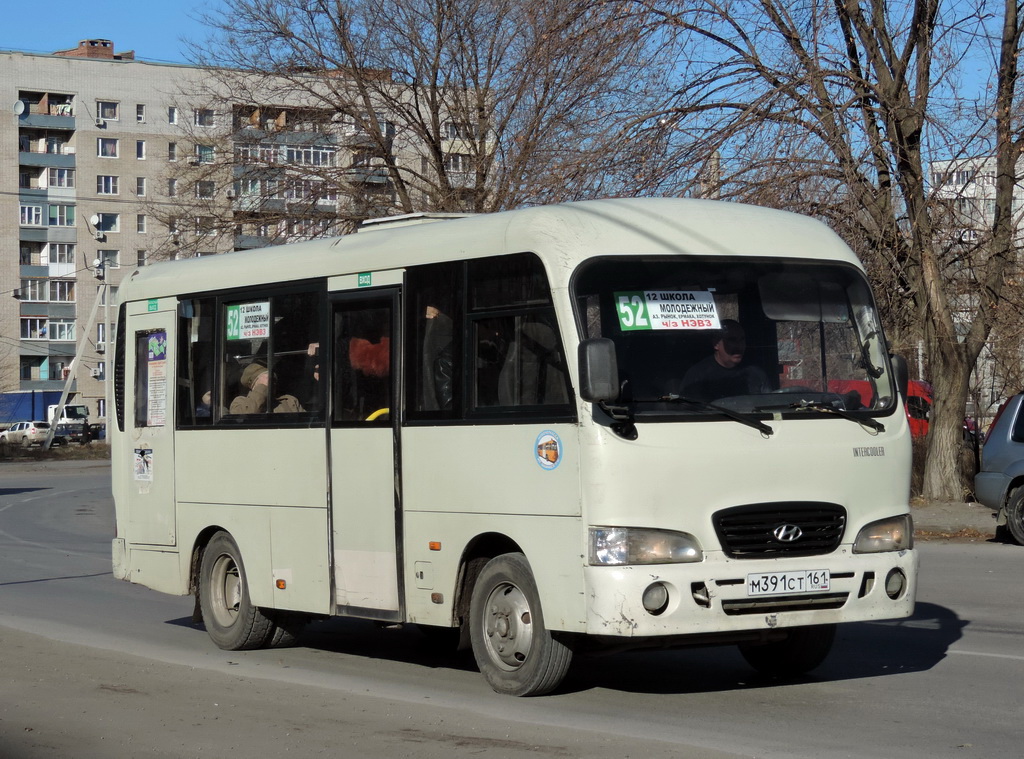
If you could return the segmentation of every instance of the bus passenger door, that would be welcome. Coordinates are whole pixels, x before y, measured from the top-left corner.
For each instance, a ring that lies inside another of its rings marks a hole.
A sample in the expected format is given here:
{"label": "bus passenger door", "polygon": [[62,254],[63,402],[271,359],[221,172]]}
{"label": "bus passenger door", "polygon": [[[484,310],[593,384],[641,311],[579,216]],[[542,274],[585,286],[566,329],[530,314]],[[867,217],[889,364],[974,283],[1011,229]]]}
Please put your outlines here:
{"label": "bus passenger door", "polygon": [[174,470],[174,418],[171,392],[174,385],[175,370],[173,348],[176,323],[176,301],[160,300],[158,307],[168,304],[172,310],[142,311],[157,302],[129,304],[128,328],[125,337],[125,366],[128,392],[125,399],[125,424],[130,444],[119,455],[127,457],[131,472],[128,484],[128,526],[125,538],[129,543],[168,546],[176,545]]}
{"label": "bus passenger door", "polygon": [[402,618],[398,545],[401,526],[397,461],[398,399],[396,387],[398,347],[398,288],[335,295],[332,304],[331,468],[333,569],[337,613],[391,621]]}

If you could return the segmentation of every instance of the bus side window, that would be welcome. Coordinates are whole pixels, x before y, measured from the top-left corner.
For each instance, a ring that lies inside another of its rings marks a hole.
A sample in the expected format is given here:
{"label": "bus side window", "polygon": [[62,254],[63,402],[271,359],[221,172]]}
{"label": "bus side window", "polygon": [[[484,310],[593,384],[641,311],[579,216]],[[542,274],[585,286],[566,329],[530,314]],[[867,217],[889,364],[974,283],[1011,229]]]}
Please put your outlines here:
{"label": "bus side window", "polygon": [[334,316],[334,421],[345,423],[357,422],[387,424],[392,405],[390,304],[363,305],[338,304]]}
{"label": "bus side window", "polygon": [[471,386],[473,410],[490,408],[568,406],[570,396],[566,368],[546,275],[538,258],[530,253],[469,261],[468,275],[471,352],[469,368],[473,374]]}
{"label": "bus side window", "polygon": [[408,402],[410,413],[428,418],[450,418],[458,412],[462,383],[461,371],[462,361],[461,292],[464,264],[457,262],[414,267],[407,274],[409,301],[407,320],[409,341],[409,351],[406,365],[409,378]]}
{"label": "bus side window", "polygon": [[225,343],[221,375],[223,404],[228,414],[242,416],[315,412],[322,408],[318,367],[320,338],[319,333],[320,295],[316,292],[299,292],[253,298],[224,304],[223,323]]}
{"label": "bus side window", "polygon": [[182,426],[207,425],[212,423],[214,379],[214,346],[213,319],[215,304],[212,298],[181,301],[179,308],[180,319],[179,328],[178,367],[178,424]]}
{"label": "bus side window", "polygon": [[168,392],[168,379],[166,375],[167,353],[167,334],[165,330],[150,330],[135,332],[135,370],[134,427],[163,427],[166,423],[166,404]]}

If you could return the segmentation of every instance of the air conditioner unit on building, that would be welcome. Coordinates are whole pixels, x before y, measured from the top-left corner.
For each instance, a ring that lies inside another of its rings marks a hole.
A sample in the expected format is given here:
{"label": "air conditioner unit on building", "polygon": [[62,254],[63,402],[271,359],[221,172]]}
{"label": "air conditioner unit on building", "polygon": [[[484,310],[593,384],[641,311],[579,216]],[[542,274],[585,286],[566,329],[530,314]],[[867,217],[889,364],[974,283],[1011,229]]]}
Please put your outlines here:
{"label": "air conditioner unit on building", "polygon": [[234,199],[235,197],[235,191],[232,189],[228,189],[226,192],[226,197],[229,199]]}
{"label": "air conditioner unit on building", "polygon": [[98,354],[105,354],[105,343],[97,343],[95,347],[95,352]]}
{"label": "air conditioner unit on building", "polygon": [[95,122],[96,127],[100,128],[104,128],[106,126],[106,122],[104,119],[98,118],[97,118]]}
{"label": "air conditioner unit on building", "polygon": [[102,369],[96,367],[90,369],[90,376],[94,378],[101,378],[103,373]]}

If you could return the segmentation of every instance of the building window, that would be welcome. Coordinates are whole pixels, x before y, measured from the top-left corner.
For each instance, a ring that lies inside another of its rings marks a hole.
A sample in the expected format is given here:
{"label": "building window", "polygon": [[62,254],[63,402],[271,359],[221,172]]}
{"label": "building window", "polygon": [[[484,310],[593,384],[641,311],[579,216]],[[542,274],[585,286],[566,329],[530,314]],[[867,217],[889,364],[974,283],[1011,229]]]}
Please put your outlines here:
{"label": "building window", "polygon": [[20,224],[23,226],[42,226],[42,206],[20,205]]}
{"label": "building window", "polygon": [[119,120],[119,105],[117,102],[105,101],[97,101],[96,106],[97,118],[106,121],[115,121]]}
{"label": "building window", "polygon": [[110,296],[110,302],[114,304],[117,300],[118,287],[114,286],[108,286],[98,285],[96,288],[96,297],[100,305],[106,305],[108,292]]}
{"label": "building window", "polygon": [[119,195],[118,176],[103,175],[97,175],[97,194],[110,195]]}
{"label": "building window", "polygon": [[176,142],[168,142],[168,161],[177,161],[177,146]]}
{"label": "building window", "polygon": [[136,158],[143,161],[146,157],[146,144],[145,140],[136,140]]}
{"label": "building window", "polygon": [[215,187],[215,182],[210,180],[203,180],[196,182],[195,192],[197,198],[204,199],[211,199],[214,197]]}
{"label": "building window", "polygon": [[146,197],[146,190],[147,186],[146,177],[136,177],[136,195],[139,197]]}
{"label": "building window", "polygon": [[147,264],[147,250],[137,250],[137,266],[141,267]]}
{"label": "building window", "polygon": [[288,147],[286,150],[286,159],[288,163],[301,165],[324,166],[330,166],[334,164],[335,148],[323,146],[308,146],[306,147]]}
{"label": "building window", "polygon": [[45,318],[31,317],[21,319],[21,339],[46,339],[47,335],[47,321]]}
{"label": "building window", "polygon": [[45,253],[45,249],[41,244],[27,243],[23,242],[20,246],[19,257],[19,265],[27,265],[38,266],[47,264],[47,259]]}
{"label": "building window", "polygon": [[74,169],[58,168],[52,167],[48,169],[48,186],[55,188],[75,188],[74,173]]}
{"label": "building window", "polygon": [[102,263],[107,268],[119,268],[119,250],[100,249],[102,250],[97,250],[97,256]]}
{"label": "building window", "polygon": [[49,263],[54,264],[74,264],[75,258],[75,244],[67,243],[49,243]]}
{"label": "building window", "polygon": [[48,299],[48,281],[45,279],[21,279],[20,300],[27,302],[46,302]]}
{"label": "building window", "polygon": [[146,123],[146,106],[143,104],[136,104],[136,117],[137,123]]}
{"label": "building window", "polygon": [[178,112],[177,108],[173,106],[169,106],[167,110],[168,120],[168,124],[178,124]]}
{"label": "building window", "polygon": [[51,280],[49,283],[49,300],[52,302],[75,302],[75,280]]}
{"label": "building window", "polygon": [[119,156],[119,141],[115,138],[97,138],[97,157],[116,158]]}
{"label": "building window", "polygon": [[[106,419],[106,399],[102,398],[97,399],[97,418]],[[101,373],[101,378],[105,377],[105,362],[100,362],[99,366]]]}
{"label": "building window", "polygon": [[177,196],[177,178],[169,178],[167,181],[167,194],[169,197],[173,197]]}
{"label": "building window", "polygon": [[457,174],[467,174],[473,170],[472,163],[472,156],[465,154],[456,154],[447,155],[444,160],[444,167],[447,172]]}
{"label": "building window", "polygon": [[136,219],[136,229],[137,233],[147,233],[147,216],[144,214],[137,214]]}
{"label": "building window", "polygon": [[70,320],[54,320],[50,319],[48,327],[48,336],[50,340],[59,341],[75,341],[75,322]]}
{"label": "building window", "polygon": [[212,235],[216,234],[216,221],[214,217],[210,216],[201,216],[195,218],[195,233],[198,235]]}
{"label": "building window", "polygon": [[20,362],[19,373],[20,379],[24,381],[41,380],[47,379],[45,367],[47,358],[38,356],[20,356]]}
{"label": "building window", "polygon": [[71,205],[51,204],[49,207],[49,226],[60,226],[67,227],[75,225],[75,206]]}
{"label": "building window", "polygon": [[113,213],[98,213],[99,220],[96,227],[99,232],[107,232],[116,233],[120,231],[119,226],[119,214]]}
{"label": "building window", "polygon": [[209,145],[203,145],[199,144],[195,146],[195,155],[198,163],[203,164],[213,163],[214,159],[214,147]]}
{"label": "building window", "polygon": [[476,139],[478,132],[476,125],[464,122],[447,122],[444,126],[444,136],[448,139]]}
{"label": "building window", "polygon": [[209,127],[214,126],[214,111],[211,109],[196,109],[194,112],[194,124],[197,126]]}

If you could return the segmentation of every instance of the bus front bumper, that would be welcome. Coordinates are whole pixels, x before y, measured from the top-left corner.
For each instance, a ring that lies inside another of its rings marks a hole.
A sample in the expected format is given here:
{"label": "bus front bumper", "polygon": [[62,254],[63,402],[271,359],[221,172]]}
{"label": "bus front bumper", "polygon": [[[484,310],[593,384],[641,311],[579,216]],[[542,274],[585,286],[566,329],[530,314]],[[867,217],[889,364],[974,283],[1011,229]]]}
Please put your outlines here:
{"label": "bus front bumper", "polygon": [[847,544],[832,554],[779,560],[729,559],[719,554],[706,554],[702,563],[585,567],[588,635],[632,638],[739,633],[799,626],[909,617],[913,613],[919,555],[911,550],[854,555]]}

